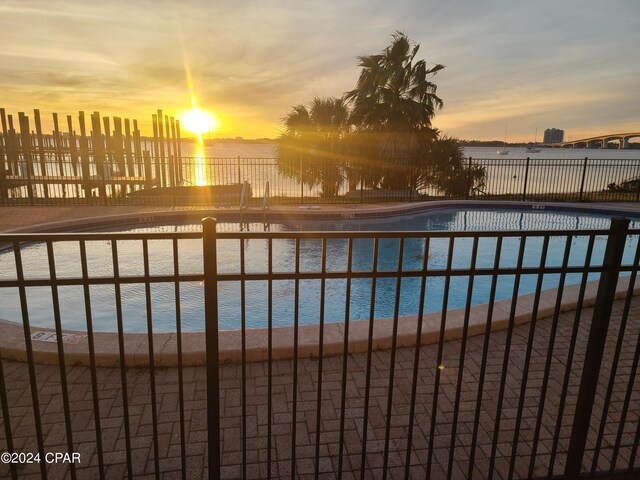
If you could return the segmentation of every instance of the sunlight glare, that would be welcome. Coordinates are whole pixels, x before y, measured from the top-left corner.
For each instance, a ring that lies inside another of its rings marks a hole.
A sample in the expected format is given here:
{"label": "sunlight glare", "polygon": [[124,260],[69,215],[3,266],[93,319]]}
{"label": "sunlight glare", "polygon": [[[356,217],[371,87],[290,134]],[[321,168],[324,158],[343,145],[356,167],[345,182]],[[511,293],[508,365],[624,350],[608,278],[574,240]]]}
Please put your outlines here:
{"label": "sunlight glare", "polygon": [[183,113],[180,119],[181,126],[190,132],[199,135],[216,130],[220,125],[220,120],[213,114],[194,106],[193,108]]}

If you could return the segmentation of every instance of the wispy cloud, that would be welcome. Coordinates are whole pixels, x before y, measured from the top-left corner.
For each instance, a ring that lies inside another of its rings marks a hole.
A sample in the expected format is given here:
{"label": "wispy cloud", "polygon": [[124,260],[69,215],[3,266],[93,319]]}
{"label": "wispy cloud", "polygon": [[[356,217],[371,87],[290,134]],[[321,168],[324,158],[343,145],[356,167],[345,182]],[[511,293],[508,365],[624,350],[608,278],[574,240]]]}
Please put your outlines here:
{"label": "wispy cloud", "polygon": [[150,0],[97,2],[64,1],[58,2],[8,0],[0,3],[0,84],[3,106],[19,111],[36,107],[68,113],[93,109],[139,117],[141,121],[159,106],[173,112],[190,105],[184,59],[187,55],[195,94],[203,107],[213,109],[225,120],[225,133],[249,137],[277,135],[281,119],[291,106],[308,100],[314,95],[340,95],[354,86],[358,75],[356,56],[378,52],[387,44],[394,29],[402,30],[422,46],[419,54],[429,62],[447,65],[435,80],[446,106],[434,121],[437,128],[464,138],[501,138],[506,124],[514,137],[530,137],[535,128],[554,126],[577,131],[603,130],[640,123],[640,80],[640,5],[634,0],[575,0],[516,3],[506,0],[430,2],[415,0],[400,2],[354,0],[338,5],[332,2],[259,2]]}

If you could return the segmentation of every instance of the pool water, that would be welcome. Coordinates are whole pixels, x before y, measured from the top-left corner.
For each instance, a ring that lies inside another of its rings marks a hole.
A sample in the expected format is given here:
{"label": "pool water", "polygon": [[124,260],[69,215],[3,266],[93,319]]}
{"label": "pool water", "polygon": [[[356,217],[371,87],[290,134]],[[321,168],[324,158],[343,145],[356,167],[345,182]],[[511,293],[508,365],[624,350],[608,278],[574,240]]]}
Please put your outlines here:
{"label": "pool water", "polygon": [[[271,225],[271,231],[314,230],[368,231],[423,230],[471,231],[484,230],[558,230],[558,235],[550,240],[545,266],[561,266],[566,242],[563,232],[570,229],[592,230],[609,228],[610,220],[607,215],[523,210],[439,210],[410,216],[376,220],[353,220]],[[173,283],[158,283],[150,286],[154,332],[176,330],[176,291]],[[124,325],[126,331],[147,332],[145,286],[141,284],[121,284]],[[201,282],[181,282],[179,293],[182,330],[203,331],[203,286]],[[114,285],[92,285],[90,289],[93,322],[95,331],[117,331]],[[59,295],[63,329],[86,330],[84,293],[82,286],[59,286]],[[246,281],[246,324],[248,328],[268,326],[268,281]],[[240,282],[219,282],[220,329],[237,329],[241,326]],[[273,281],[273,326],[293,325],[295,304],[295,284],[293,280]],[[51,287],[28,287],[27,292],[28,314],[32,325],[54,327]],[[320,321],[321,280],[300,280],[299,324],[314,324]],[[114,275],[110,241],[91,241],[86,244],[89,277],[109,277]],[[81,277],[79,248],[77,242],[58,242],[53,245],[57,278]],[[345,321],[346,279],[327,279],[325,287],[325,322]],[[144,275],[142,241],[118,240],[119,275],[134,276]],[[149,240],[149,267],[151,275],[173,275],[174,264],[171,240]],[[46,247],[40,243],[23,246],[22,255],[25,279],[48,278]],[[372,279],[353,279],[351,285],[350,320],[369,319]],[[202,274],[202,240],[179,240],[179,270],[181,274]],[[393,317],[397,283],[396,278],[379,278],[376,285],[375,318]],[[267,241],[263,239],[244,239],[245,272],[262,273],[268,269]],[[221,273],[240,273],[240,240],[218,240],[218,268]],[[273,272],[291,272],[295,270],[295,240],[277,239],[273,241]],[[400,285],[400,316],[418,313],[421,278],[403,278]],[[317,272],[321,270],[322,253],[320,240],[300,240],[300,271]],[[326,271],[346,271],[348,243],[346,239],[328,239]],[[0,318],[20,322],[22,316],[17,288],[0,288]],[[424,239],[406,239],[402,261],[402,270],[418,270],[423,267]],[[380,239],[378,255],[378,270],[398,269],[399,239]],[[373,262],[373,239],[356,239],[353,243],[353,270],[371,270]],[[443,310],[444,277],[429,277],[426,284],[425,313]],[[449,245],[448,237],[430,240],[427,267],[434,269],[446,268]],[[447,309],[464,307],[468,294],[468,277],[451,277]],[[455,239],[452,268],[470,268],[473,241],[470,237]],[[481,238],[478,243],[477,268],[494,267],[497,239]],[[119,231],[148,232],[200,231],[200,223],[120,228]],[[504,238],[499,266],[516,266],[520,242],[519,238]],[[526,240],[524,267],[540,266],[543,239],[535,237]],[[572,238],[569,266],[584,266],[588,239],[585,235]],[[491,285],[491,276],[475,276],[471,304],[487,303]],[[0,279],[14,279],[16,275],[13,251],[0,252]],[[512,297],[514,276],[505,274],[497,279],[496,301]],[[523,275],[518,294],[534,293],[538,279],[536,275]],[[601,265],[606,239],[596,238],[591,265]],[[625,246],[624,263],[632,263],[638,240],[632,235]],[[560,275],[544,275],[543,289],[556,287]],[[236,231],[239,224],[219,224],[219,231]],[[580,283],[581,274],[569,274],[566,284]],[[250,224],[248,229],[262,231],[263,224]],[[634,219],[630,228],[640,228],[640,219]]]}

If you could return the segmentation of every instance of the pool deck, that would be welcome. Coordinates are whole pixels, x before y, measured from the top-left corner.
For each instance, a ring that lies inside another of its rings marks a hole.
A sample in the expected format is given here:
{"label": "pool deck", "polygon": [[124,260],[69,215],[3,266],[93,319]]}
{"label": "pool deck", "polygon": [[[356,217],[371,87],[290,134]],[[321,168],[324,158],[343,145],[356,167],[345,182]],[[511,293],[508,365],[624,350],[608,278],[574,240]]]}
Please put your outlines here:
{"label": "pool deck", "polygon": [[[505,330],[491,332],[475,450],[474,478],[486,479],[493,441],[496,449],[495,479],[507,478],[515,431],[520,428],[515,458],[515,478],[527,478],[552,323],[551,318],[540,318],[536,325],[523,410],[518,409],[530,323],[514,327],[499,433],[494,435],[498,393],[507,336]],[[423,478],[428,449],[433,451],[432,479],[446,478],[462,340],[452,339],[444,344],[444,370],[437,369],[437,344],[421,346],[412,456],[411,478]],[[266,478],[267,384],[267,363],[258,361],[247,366],[247,414],[243,421],[241,405],[241,365],[231,364],[221,366],[221,426],[223,478],[242,478],[242,430],[247,429],[246,478]],[[617,364],[613,363],[624,300],[615,301],[584,463],[591,467],[597,425],[602,413],[607,382],[616,368],[607,426],[598,465],[600,470],[608,469],[640,332],[640,297],[633,298]],[[183,212],[204,216],[239,213],[230,209],[80,206],[76,207],[0,207],[0,233],[59,230],[78,222]],[[207,450],[206,367],[184,367],[186,465],[188,478],[207,478]],[[99,396],[107,478],[121,478],[126,474],[122,388],[118,368],[98,368]],[[154,478],[154,468],[149,368],[127,368],[127,378],[134,475],[138,478]],[[67,366],[75,450],[83,455],[78,478],[97,477],[96,437],[90,369],[84,366]],[[559,409],[558,398],[562,390],[575,311],[561,313],[550,370],[534,475],[546,475]],[[451,478],[465,478],[468,466],[485,335],[469,336],[464,359],[462,390]],[[181,465],[177,367],[156,368],[160,463],[164,478],[179,478]],[[298,364],[296,468],[300,479],[314,478],[318,358],[302,358]],[[343,358],[339,355],[324,359],[321,408],[320,478],[334,478],[337,470],[342,365]],[[292,360],[278,360],[273,363],[273,477],[291,476]],[[390,350],[373,351],[368,433],[369,441],[364,469],[366,478],[380,478],[382,463],[390,365]],[[397,351],[394,379],[389,467],[390,478],[403,478],[414,349],[407,345]],[[348,356],[344,478],[360,477],[366,354],[355,352]],[[14,444],[16,451],[36,452],[28,368],[26,363],[2,360],[11,416]],[[67,451],[59,371],[56,365],[35,365],[46,452]],[[586,345],[584,341],[577,343],[568,388],[566,409],[561,417],[555,475],[563,472]],[[418,204],[387,204],[379,205],[323,205],[315,209],[300,209],[296,206],[273,206],[271,212],[283,215],[337,215],[373,212],[393,215]],[[617,466],[628,465],[640,413],[640,377],[631,386],[630,407],[622,432]],[[582,207],[640,215],[640,203],[578,204]],[[437,424],[433,441],[429,438],[435,380],[438,371],[440,383],[436,416]],[[582,309],[578,338],[587,339],[593,308]],[[20,478],[41,478],[37,465],[23,465],[18,471]],[[67,464],[50,464],[49,478],[63,478],[69,473]],[[469,202],[430,202],[436,209]],[[4,427],[0,420],[0,451],[6,444]],[[8,474],[7,466],[0,463],[0,479]],[[522,206],[531,204],[518,202],[494,202]]]}
{"label": "pool deck", "polygon": [[[514,327],[499,433],[493,435],[507,331],[491,333],[477,436],[473,479],[486,479],[494,438],[496,442],[495,479],[507,478],[516,427],[520,427],[515,465],[515,478],[527,478],[552,321],[548,319],[536,323],[528,382],[522,412],[517,411],[524,368],[524,354],[531,330],[529,324]],[[444,369],[437,370],[437,345],[421,346],[410,478],[424,478],[428,447],[433,447],[432,479],[446,479],[461,343],[460,339],[444,343]],[[123,478],[126,472],[124,429],[120,372],[117,368],[97,368],[106,478]],[[186,467],[188,479],[207,478],[206,458],[207,454],[206,367],[184,367]],[[149,368],[128,368],[127,378],[134,478],[153,478],[154,467]],[[256,479],[266,478],[267,418],[267,362],[247,365],[247,412],[245,417],[247,478]],[[77,478],[98,478],[90,368],[80,366],[67,367],[75,451],[82,453]],[[569,312],[560,315],[550,371],[534,474],[546,476],[559,410],[559,405],[575,313]],[[160,465],[165,478],[179,478],[181,466],[177,368],[157,368],[155,375],[157,394]],[[223,475],[225,479],[242,478],[242,451],[241,366],[230,364],[221,367],[221,427]],[[314,479],[318,359],[306,358],[298,362],[296,465],[299,479]],[[450,478],[466,478],[471,446],[484,336],[473,336],[467,341],[452,474]],[[320,446],[320,479],[336,478],[341,394],[342,356],[324,359]],[[348,356],[345,421],[344,479],[360,478],[366,353],[359,353]],[[390,367],[390,351],[373,352],[365,478],[381,478]],[[281,360],[273,363],[273,478],[291,476],[292,362]],[[413,369],[414,348],[399,348],[396,356],[389,465],[389,478],[403,478]],[[634,298],[621,349],[602,449],[598,462],[599,469],[608,469],[640,331],[640,299]],[[21,420],[12,424],[16,451],[36,452],[29,378],[26,363],[3,361],[11,416]],[[36,365],[45,450],[51,452],[67,452],[58,367],[48,365]],[[624,301],[615,301],[584,463],[591,467],[596,432],[603,409],[606,385],[612,370],[615,347]],[[571,368],[566,407],[561,417],[555,475],[563,472],[586,345],[578,341]],[[640,380],[636,378],[618,457],[618,467],[628,466],[640,413]],[[433,441],[429,441],[435,377],[441,372],[436,418],[437,424]],[[587,307],[583,312],[577,338],[587,338],[593,310]],[[19,466],[20,479],[40,479],[37,464]],[[50,478],[64,478],[69,474],[67,464],[50,464]],[[0,479],[8,475],[7,466],[0,463]],[[5,445],[4,432],[0,422],[0,448]]]}

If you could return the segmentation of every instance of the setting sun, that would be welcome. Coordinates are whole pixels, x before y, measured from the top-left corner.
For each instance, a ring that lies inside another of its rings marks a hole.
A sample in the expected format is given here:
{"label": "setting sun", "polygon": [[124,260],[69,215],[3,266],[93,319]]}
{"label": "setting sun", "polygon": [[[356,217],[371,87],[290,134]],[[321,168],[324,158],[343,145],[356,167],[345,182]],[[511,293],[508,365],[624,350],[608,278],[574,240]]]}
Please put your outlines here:
{"label": "setting sun", "polygon": [[187,111],[180,116],[180,123],[183,128],[192,133],[199,135],[216,130],[220,125],[220,120],[213,114],[197,107],[194,107]]}

